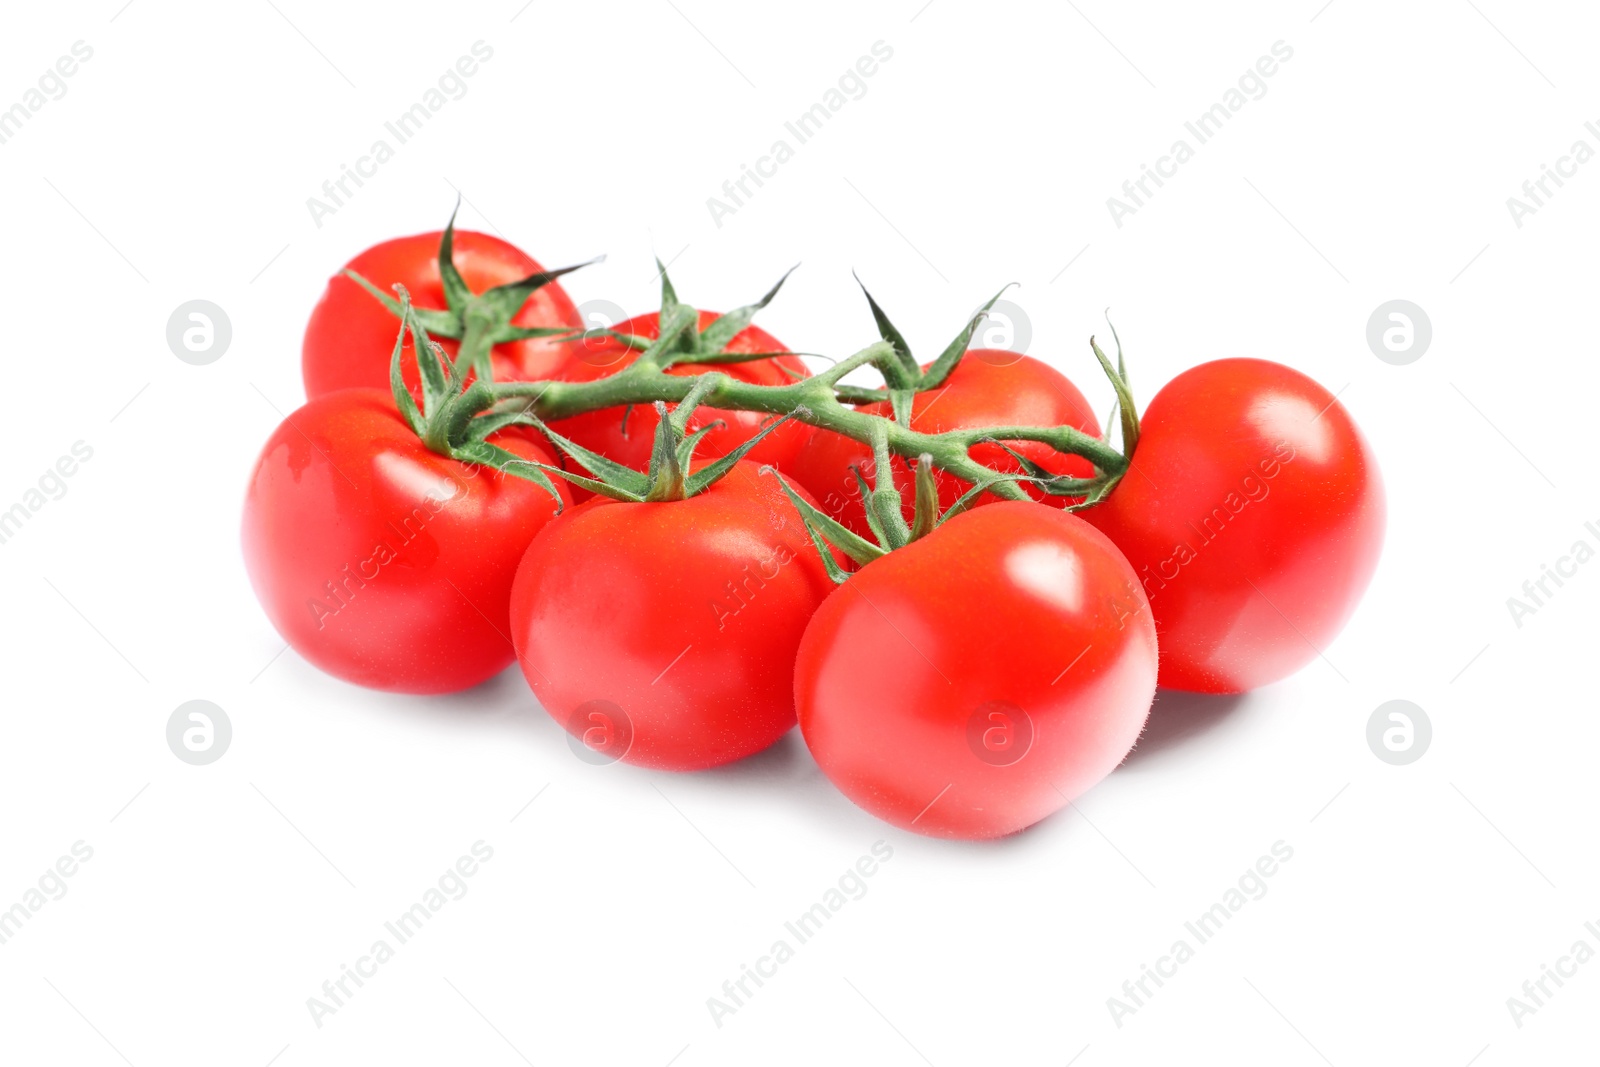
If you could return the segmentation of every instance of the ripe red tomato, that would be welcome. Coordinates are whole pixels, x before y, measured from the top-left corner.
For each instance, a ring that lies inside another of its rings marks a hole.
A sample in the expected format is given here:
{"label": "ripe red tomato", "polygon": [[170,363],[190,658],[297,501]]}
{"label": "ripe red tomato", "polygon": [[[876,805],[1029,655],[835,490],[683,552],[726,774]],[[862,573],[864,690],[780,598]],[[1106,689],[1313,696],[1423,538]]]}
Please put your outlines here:
{"label": "ripe red tomato", "polygon": [[899,827],[939,837],[991,838],[1021,830],[1064,806],[1118,766],[1141,732],[1154,694],[1157,664],[1155,628],[1131,567],[1108,539],[1070,513],[1025,502],[1003,501],[956,516],[927,536],[862,567],[816,611],[799,647],[795,668],[796,699],[802,734],[822,770],[857,805]]}
{"label": "ripe red tomato", "polygon": [[1161,642],[1161,685],[1207,692],[1241,692],[1284,678],[1317,656],[1343,627],[1376,569],[1385,525],[1385,498],[1374,454],[1344,407],[1315,381],[1282,364],[1254,359],[1224,359],[1192,368],[1165,385],[1148,406],[1129,471],[1106,500],[1080,513],[1119,546],[1137,571],[1152,605]]}
{"label": "ripe red tomato", "polygon": [[684,501],[622,504],[599,496],[549,526],[534,540],[519,568],[512,594],[512,634],[524,673],[549,715],[602,756],[656,769],[691,770],[715,766],[758,752],[778,740],[796,721],[792,683],[795,650],[811,614],[833,588],[817,550],[776,479],[743,460],[725,478]]}
{"label": "ripe red tomato", "polygon": [[[1004,350],[971,349],[941,386],[917,394],[913,401],[909,427],[927,434],[987,426],[1020,425],[1041,426],[1070,425],[1098,437],[1100,425],[1084,396],[1062,373],[1031,357]],[[818,500],[824,511],[860,535],[871,537],[858,481],[850,468],[857,465],[871,480],[874,464],[870,446],[835,433],[819,430],[785,470]],[[1095,470],[1089,460],[1063,454],[1040,442],[1013,442],[1010,447],[1054,474],[1091,478]],[[1001,471],[1020,471],[1020,465],[998,444],[981,444],[968,451],[972,458]],[[898,456],[894,465],[895,482],[901,492],[908,523],[913,519],[914,487],[910,464]],[[936,469],[941,511],[952,505],[972,484]],[[1079,499],[1047,495],[1033,486],[1023,486],[1034,498],[1061,508]],[[863,411],[892,418],[888,402],[861,406]],[[973,505],[992,503],[1002,499],[986,492]]]}
{"label": "ripe red tomato", "polygon": [[[243,550],[253,588],[276,629],[302,656],[326,672],[365,687],[412,693],[445,693],[473,686],[505,668],[514,658],[507,617],[511,586],[518,562],[532,537],[556,512],[548,492],[528,481],[428,451],[398,414],[391,393],[366,389],[341,391],[314,399],[288,417],[270,437],[253,471],[244,510]],[[524,436],[507,434],[489,440],[524,458],[552,464],[554,459]]]}
{"label": "ripe red tomato", "polygon": [[[302,347],[302,372],[308,399],[353,386],[389,389],[390,360],[400,321],[370,294],[341,272],[331,278],[308,323]],[[445,309],[447,305],[437,262],[441,231],[384,241],[359,254],[346,265],[389,295],[395,283],[405,285],[417,309]],[[455,231],[453,260],[469,289],[476,294],[493,287],[518,281],[542,270],[540,264],[509,243],[490,235],[469,231]],[[491,352],[492,368],[497,381],[526,381],[558,377],[571,360],[571,344],[544,338],[498,343]],[[574,305],[557,280],[534,291],[511,322],[516,326],[582,329],[583,324]],[[418,373],[408,334],[403,372],[414,396],[419,394]],[[438,336],[437,342],[453,357],[459,347],[455,340]]]}
{"label": "ripe red tomato", "polygon": [[[621,407],[603,409],[551,423],[552,429],[589,449],[634,469],[644,469],[649,459],[658,420],[650,405],[637,405],[630,412]],[[708,460],[728,454],[761,430],[776,417],[756,412],[730,411],[701,406],[686,425],[689,434],[720,419],[725,425],[708,433],[696,448],[696,456]],[[687,376],[719,370],[742,382],[761,385],[785,385],[810,374],[799,356],[787,355],[768,360],[720,364],[681,364],[670,367],[668,373]],[[590,381],[613,375],[638,357],[636,351],[610,337],[592,335],[575,344],[575,357],[563,378],[575,381]],[[811,436],[810,427],[793,419],[772,432],[745,456],[749,461],[786,470]],[[753,324],[734,336],[725,347],[728,352],[753,353],[788,352],[786,345]],[[651,311],[613,327],[617,332],[650,339],[659,337],[659,313]],[[697,328],[702,331],[719,317],[715,312],[699,311]]]}

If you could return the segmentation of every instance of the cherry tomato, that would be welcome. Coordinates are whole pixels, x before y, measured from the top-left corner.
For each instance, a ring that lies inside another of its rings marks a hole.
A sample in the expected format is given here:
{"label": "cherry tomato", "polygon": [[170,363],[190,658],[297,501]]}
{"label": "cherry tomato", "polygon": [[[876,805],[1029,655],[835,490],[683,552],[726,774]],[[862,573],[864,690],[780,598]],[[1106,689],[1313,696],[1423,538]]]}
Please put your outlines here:
{"label": "cherry tomato", "polygon": [[1143,728],[1155,689],[1158,650],[1148,604],[1127,561],[1103,535],[1070,513],[1026,502],[1003,501],[956,516],[925,537],[865,565],[821,605],[801,641],[795,667],[796,698],[802,734],[823,772],[856,804],[898,827],[938,837],[991,838],[1021,830],[1064,806],[1109,773],[1128,753]]}
{"label": "cherry tomato", "polygon": [[[650,405],[637,405],[630,410],[620,407],[603,409],[551,423],[554,430],[589,449],[625,465],[642,470],[648,462],[658,421]],[[758,432],[775,417],[756,412],[732,411],[698,407],[686,428],[690,433],[718,420],[726,424],[706,434],[697,447],[696,457],[712,459],[728,454]],[[774,359],[722,364],[679,364],[668,369],[672,375],[690,375],[719,370],[740,381],[760,385],[784,385],[810,374],[798,356],[786,355]],[[637,358],[637,351],[608,337],[592,335],[575,344],[576,356],[564,378],[576,381],[594,380],[612,375]],[[792,419],[771,433],[745,456],[749,461],[786,470],[811,436],[809,427]],[[786,345],[753,324],[734,336],[725,350],[738,353],[787,352]],[[617,332],[650,339],[659,337],[659,312],[650,312],[613,327]],[[702,331],[718,318],[716,312],[699,311],[697,328]]]}
{"label": "cherry tomato", "polygon": [[[275,628],[296,651],[325,672],[366,687],[410,693],[446,693],[474,686],[505,668],[514,657],[508,614],[512,577],[529,542],[556,511],[547,491],[526,480],[428,451],[396,411],[391,394],[381,390],[343,390],[312,400],[287,418],[268,440],[251,477],[242,523],[244,558],[253,587]],[[524,458],[552,464],[554,459],[523,436],[508,433],[489,440]]]}
{"label": "cherry tomato", "polygon": [[795,722],[792,682],[795,651],[811,614],[833,588],[819,554],[776,479],[743,460],[722,480],[684,501],[623,504],[598,496],[549,526],[534,540],[519,568],[512,596],[512,634],[523,671],[548,714],[602,757],[654,768],[690,770],[715,766],[758,752],[778,740]]}
{"label": "cherry tomato", "polygon": [[1161,641],[1161,685],[1205,692],[1242,692],[1282,679],[1313,659],[1333,640],[1355,608],[1378,563],[1385,522],[1385,499],[1375,456],[1345,408],[1317,382],[1282,364],[1254,359],[1225,359],[1193,367],[1166,385],[1149,404],[1129,470],[1107,499],[1081,513],[1125,552],[1149,596]]}
{"label": "cherry tomato", "polygon": [[[353,386],[389,389],[390,361],[400,321],[362,287],[341,272],[331,278],[308,323],[302,347],[302,372],[308,399]],[[447,307],[437,260],[441,231],[385,241],[366,250],[345,265],[388,294],[396,282],[407,287],[415,307],[439,310]],[[520,280],[542,270],[540,264],[509,243],[493,236],[470,231],[455,231],[453,261],[472,293]],[[500,343],[492,349],[491,362],[496,381],[525,381],[559,377],[573,355],[570,343],[544,338]],[[556,280],[534,291],[512,321],[516,326],[578,328],[583,325],[574,304]],[[407,335],[404,374],[413,394],[420,395],[416,362]],[[434,338],[452,357],[459,347],[454,339]]]}
{"label": "cherry tomato", "polygon": [[[909,425],[925,434],[988,426],[1019,425],[1042,426],[1069,425],[1099,437],[1099,423],[1081,392],[1064,376],[1046,364],[1025,355],[1003,350],[971,349],[940,387],[915,394]],[[785,469],[819,501],[823,510],[861,536],[870,536],[859,484],[850,467],[857,466],[871,480],[874,464],[869,446],[829,431],[816,431],[806,448]],[[1037,442],[1010,442],[1010,447],[1054,474],[1091,478],[1095,470],[1090,462]],[[970,457],[999,471],[1020,471],[1020,464],[998,444],[980,444],[969,450]],[[943,471],[935,471],[941,510],[948,508],[972,485]],[[898,456],[894,463],[895,482],[901,492],[908,523],[913,517],[914,486],[909,462]],[[1047,495],[1033,486],[1023,486],[1034,498],[1061,508],[1079,499]],[[889,403],[864,405],[860,410],[892,418]],[[1002,499],[986,492],[974,504],[988,504]]]}

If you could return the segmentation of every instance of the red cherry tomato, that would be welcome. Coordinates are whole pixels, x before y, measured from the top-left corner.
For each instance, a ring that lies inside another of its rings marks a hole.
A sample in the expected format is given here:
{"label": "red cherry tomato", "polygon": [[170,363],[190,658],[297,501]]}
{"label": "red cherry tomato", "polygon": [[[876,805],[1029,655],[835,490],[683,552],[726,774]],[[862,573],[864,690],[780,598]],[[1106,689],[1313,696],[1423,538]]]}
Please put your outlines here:
{"label": "red cherry tomato", "polygon": [[685,501],[622,504],[599,496],[547,527],[532,543],[519,569],[512,595],[512,634],[525,676],[550,716],[603,757],[654,768],[690,770],[715,766],[758,752],[778,740],[795,722],[792,681],[795,650],[812,613],[833,588],[818,552],[776,480],[743,460],[724,479]]}
{"label": "red cherry tomato", "polygon": [[[369,293],[341,272],[334,275],[309,319],[302,347],[302,372],[308,399],[339,389],[358,387],[389,389],[391,357],[400,321]],[[447,307],[437,260],[440,231],[385,241],[357,255],[346,266],[391,295],[394,283],[406,285],[415,307],[439,310]],[[520,280],[542,270],[540,264],[509,243],[493,236],[470,231],[455,231],[453,261],[472,293]],[[497,381],[525,381],[559,377],[571,358],[570,344],[546,338],[500,343],[492,349],[492,368]],[[512,321],[516,326],[578,328],[583,325],[574,304],[556,280],[534,291]],[[407,383],[414,395],[420,395],[417,367],[408,334],[403,365]],[[451,357],[458,351],[455,339],[435,338]]]}
{"label": "red cherry tomato", "polygon": [[1142,731],[1155,689],[1157,649],[1148,605],[1126,560],[1104,536],[1070,513],[1029,503],[1004,501],[959,515],[924,538],[863,566],[818,609],[800,644],[795,669],[797,711],[805,739],[823,772],[856,804],[898,827],[940,837],[991,838],[1021,830],[1066,805],[1118,766]]}
{"label": "red cherry tomato", "polygon": [[[634,469],[644,470],[650,456],[658,420],[650,405],[638,405],[630,411],[622,407],[603,409],[552,423],[552,429],[589,449]],[[713,459],[733,451],[776,417],[755,412],[729,411],[703,407],[697,409],[686,427],[689,433],[718,420],[726,424],[704,436],[695,450],[698,458]],[[810,374],[799,356],[787,355],[768,360],[721,364],[679,364],[668,369],[670,374],[686,376],[718,370],[740,381],[760,385],[785,385]],[[614,374],[637,358],[637,351],[608,337],[593,335],[574,345],[577,354],[564,378],[576,381],[596,380]],[[753,462],[786,470],[811,436],[809,427],[792,419],[765,438],[745,457]],[[753,324],[734,336],[725,350],[738,353],[787,352],[786,345]],[[650,339],[659,337],[659,313],[650,312],[613,327],[617,332]],[[697,328],[703,330],[719,317],[715,312],[699,311]]]}
{"label": "red cherry tomato", "polygon": [[[438,455],[424,447],[395,409],[391,394],[378,390],[345,390],[312,400],[283,421],[268,441],[252,474],[244,511],[243,544],[246,567],[258,598],[281,636],[305,658],[328,673],[366,687],[410,693],[444,693],[471,687],[504,669],[514,658],[507,619],[511,585],[519,559],[534,535],[555,514],[555,503],[543,488],[522,479]],[[500,435],[490,440],[521,457],[552,464],[550,456],[521,435]]]}
{"label": "red cherry tomato", "polygon": [[1315,381],[1284,365],[1256,359],[1226,359],[1199,365],[1173,379],[1150,402],[1129,471],[1105,501],[1080,513],[1110,537],[1128,557],[1149,596],[1161,641],[1161,685],[1206,692],[1242,692],[1282,679],[1313,659],[1336,636],[1356,606],[1378,563],[1385,522],[1385,499],[1375,456],[1345,408]]}
{"label": "red cherry tomato", "polygon": [[[1100,425],[1084,397],[1064,375],[1034,358],[1004,350],[971,349],[941,386],[915,395],[909,426],[927,434],[987,426],[1019,425],[1040,426],[1069,425],[1099,437]],[[871,479],[874,463],[869,446],[829,431],[816,431],[807,447],[785,469],[818,500],[823,510],[861,536],[870,536],[859,485],[850,467],[857,466]],[[1080,477],[1093,476],[1092,463],[1037,442],[1012,442],[1010,447],[1052,473]],[[999,471],[1018,471],[1022,467],[997,444],[979,444],[968,451],[972,458]],[[941,510],[949,508],[972,484],[942,471],[935,471]],[[895,481],[902,494],[908,523],[913,517],[914,485],[909,463],[898,456],[894,464]],[[1049,495],[1032,486],[1024,487],[1034,498],[1061,508],[1079,499]],[[892,418],[890,404],[863,405],[863,411]],[[1002,498],[986,492],[974,504],[990,504]]]}

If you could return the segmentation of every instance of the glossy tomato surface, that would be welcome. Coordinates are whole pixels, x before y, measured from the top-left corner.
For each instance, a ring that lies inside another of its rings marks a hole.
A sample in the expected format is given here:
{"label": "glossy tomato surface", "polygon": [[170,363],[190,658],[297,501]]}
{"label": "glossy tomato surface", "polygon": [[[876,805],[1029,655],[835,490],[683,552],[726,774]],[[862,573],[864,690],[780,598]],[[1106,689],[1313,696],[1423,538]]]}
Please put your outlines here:
{"label": "glossy tomato surface", "polygon": [[532,543],[519,569],[512,598],[512,634],[525,675],[548,714],[602,757],[654,768],[690,770],[715,766],[758,752],[778,740],[795,722],[792,682],[795,651],[811,614],[833,588],[817,550],[775,478],[742,461],[722,480],[687,501],[623,504],[599,496],[548,526]]}
{"label": "glossy tomato surface", "polygon": [[1121,548],[1135,568],[1152,604],[1162,648],[1161,685],[1205,692],[1242,692],[1282,679],[1316,658],[1348,620],[1377,567],[1385,524],[1385,497],[1375,456],[1346,409],[1323,386],[1288,366],[1256,359],[1226,359],[1200,365],[1173,379],[1150,402],[1129,471],[1105,501],[1080,513]]}
{"label": "glossy tomato surface", "polygon": [[[313,400],[289,416],[267,441],[250,479],[243,520],[243,555],[255,593],[276,629],[303,657],[330,674],[365,687],[412,693],[443,693],[470,687],[501,671],[514,659],[508,624],[511,583],[520,558],[533,537],[556,513],[551,495],[534,483],[438,455],[425,448],[395,410],[391,394],[378,390],[344,390]],[[553,459],[522,435],[501,435],[490,440],[524,458],[552,464]]]}
{"label": "glossy tomato surface", "polygon": [[[391,357],[400,321],[364,289],[341,272],[332,276],[308,323],[302,346],[302,371],[307,397],[314,398],[335,390],[356,387],[388,389]],[[388,294],[395,283],[404,284],[417,308],[445,309],[447,305],[437,263],[440,231],[389,240],[365,250],[346,265]],[[469,231],[455,231],[453,261],[472,293],[520,280],[544,269],[515,246],[490,235]],[[491,359],[496,381],[537,380],[561,376],[572,355],[570,343],[538,338],[495,345]],[[580,328],[582,324],[574,304],[556,280],[533,292],[513,320],[514,326]],[[405,339],[404,373],[414,395],[419,395],[418,372],[409,335]],[[435,338],[451,357],[458,351],[456,340]]]}
{"label": "glossy tomato surface", "polygon": [[[952,430],[1011,425],[1044,426],[1069,425],[1098,437],[1100,426],[1087,401],[1071,381],[1047,364],[1016,352],[994,349],[971,349],[941,386],[915,395],[909,427],[930,434]],[[818,429],[807,447],[785,469],[816,498],[827,513],[859,534],[870,537],[859,485],[850,467],[857,466],[871,478],[874,465],[870,447],[838,434]],[[1080,477],[1093,476],[1092,463],[1037,442],[1012,442],[1010,447],[1052,473]],[[968,450],[970,457],[999,471],[1019,471],[1021,465],[998,444],[980,444]],[[910,465],[898,456],[895,461],[895,483],[900,489],[908,523],[913,517],[914,491]],[[943,471],[935,472],[942,512],[972,486]],[[1077,498],[1050,496],[1032,486],[1024,486],[1034,498],[1060,508],[1076,502]],[[889,403],[865,405],[860,410],[892,418]],[[977,503],[992,503],[1002,499],[985,492]]]}
{"label": "glossy tomato surface", "polygon": [[1113,770],[1139,737],[1154,695],[1157,665],[1156,640],[1148,606],[1129,565],[1105,537],[1070,513],[1029,502],[1003,501],[959,515],[927,536],[862,567],[818,609],[800,645],[795,668],[796,699],[803,736],[822,770],[854,803],[898,827],[937,837],[992,838],[1022,830],[1064,806]]}
{"label": "glossy tomato surface", "polygon": [[[603,409],[551,423],[554,430],[593,451],[638,470],[646,469],[658,420],[650,405],[635,405],[631,410],[620,407]],[[732,411],[698,407],[686,428],[690,433],[716,421],[725,423],[702,438],[695,457],[709,459],[725,455],[756,434],[776,417],[756,412]],[[810,374],[798,356],[786,355],[774,359],[722,364],[679,364],[668,369],[670,374],[687,376],[718,370],[748,384],[785,385]],[[610,338],[592,334],[575,345],[575,359],[564,378],[577,381],[595,380],[615,373],[636,359],[636,351]],[[774,465],[786,471],[812,434],[807,425],[792,421],[778,428],[745,456],[753,463]],[[753,324],[734,336],[725,349],[737,353],[788,352],[786,345]],[[614,328],[617,332],[650,339],[659,337],[659,313],[652,312],[623,322]],[[717,312],[699,311],[698,328],[702,331],[718,318]]]}

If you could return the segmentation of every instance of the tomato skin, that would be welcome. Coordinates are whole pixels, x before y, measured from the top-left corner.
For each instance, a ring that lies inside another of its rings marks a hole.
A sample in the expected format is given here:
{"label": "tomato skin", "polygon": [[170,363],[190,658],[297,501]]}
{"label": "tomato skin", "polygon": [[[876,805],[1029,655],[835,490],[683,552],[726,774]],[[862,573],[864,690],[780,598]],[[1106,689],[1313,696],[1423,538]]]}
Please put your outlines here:
{"label": "tomato skin", "polygon": [[[552,429],[591,450],[640,471],[647,466],[658,420],[650,405],[637,405],[624,417],[624,407],[603,409],[551,423]],[[698,407],[686,428],[689,433],[720,419],[726,425],[707,434],[696,448],[696,459],[714,459],[733,451],[776,417],[762,413]],[[763,385],[785,385],[810,374],[800,357],[788,355],[769,360],[720,364],[681,364],[670,367],[668,373],[684,376],[719,371],[745,383]],[[576,381],[596,380],[614,374],[637,358],[637,352],[610,338],[592,336],[575,344],[575,357],[565,378]],[[811,436],[810,427],[793,420],[778,428],[747,454],[747,460],[787,470]],[[788,352],[786,345],[753,324],[734,336],[725,350],[738,353]],[[659,337],[659,312],[650,312],[614,326],[617,332],[652,339]],[[717,312],[699,311],[697,328],[702,331],[718,318]]]}
{"label": "tomato skin", "polygon": [[1343,406],[1317,382],[1282,364],[1256,359],[1225,359],[1198,365],[1175,378],[1153,398],[1143,418],[1141,434],[1129,471],[1105,501],[1080,513],[1121,547],[1139,575],[1150,599],[1162,645],[1161,683],[1164,687],[1214,693],[1242,692],[1282,679],[1312,660],[1341,631],[1377,567],[1387,508],[1375,455]]}
{"label": "tomato skin", "polygon": [[[1098,438],[1101,428],[1089,404],[1073,383],[1046,363],[1006,350],[971,349],[940,387],[916,394],[911,409],[910,428],[927,433],[1000,425],[1071,425]],[[850,468],[857,465],[870,479],[875,464],[869,446],[838,434],[819,430],[786,470],[816,498],[827,513],[862,536],[871,536],[858,483]],[[1052,473],[1091,478],[1095,470],[1089,460],[1061,453],[1040,442],[1011,442],[1011,447]],[[980,444],[969,450],[970,457],[999,471],[1018,471],[1020,465],[997,444]],[[897,456],[893,467],[908,523],[913,519],[914,487],[910,464]],[[941,510],[948,509],[972,484],[942,471],[935,471]],[[1032,498],[1062,509],[1080,499],[1048,495],[1032,486],[1023,486]],[[893,418],[889,403],[862,405],[861,411]],[[974,504],[991,504],[1003,498],[985,492]]]}
{"label": "tomato skin", "polygon": [[[937,837],[980,839],[1016,833],[1064,806],[1118,766],[1141,732],[1154,694],[1157,665],[1156,637],[1147,603],[1126,560],[1104,536],[1070,513],[1025,502],[1003,501],[959,515],[926,537],[864,566],[817,609],[801,643],[795,665],[796,698],[802,734],[822,770],[856,805],[901,828]],[[1012,709],[1010,726],[1032,741],[1006,766],[982,757],[973,742],[974,720],[982,738],[996,702]]]}
{"label": "tomato skin", "polygon": [[833,588],[818,553],[776,479],[743,460],[722,480],[687,501],[633,504],[597,496],[546,528],[531,544],[519,568],[512,596],[511,631],[525,675],[548,714],[577,737],[585,730],[584,707],[602,700],[625,720],[626,751],[606,753],[636,766],[689,771],[715,766],[758,752],[778,740],[795,722],[792,682],[795,650],[811,614]]}
{"label": "tomato skin", "polygon": [[[400,322],[369,293],[341,272],[331,277],[307,324],[302,350],[302,373],[308,399],[341,389],[363,387],[388,389],[391,357]],[[447,307],[437,259],[441,231],[382,241],[345,264],[391,296],[395,283],[404,284],[417,308],[443,309]],[[543,269],[540,264],[514,246],[494,236],[470,231],[455,231],[453,260],[474,295],[499,285],[517,281]],[[572,344],[543,338],[497,344],[490,357],[496,381],[523,381],[560,377],[572,358]],[[583,328],[577,309],[557,280],[534,291],[511,322],[517,326]],[[419,375],[408,333],[403,361],[405,379],[414,395],[420,395]],[[434,338],[452,357],[458,350],[457,340]]]}
{"label": "tomato skin", "polygon": [[[314,399],[288,417],[268,440],[251,476],[242,522],[245,565],[258,598],[279,634],[309,662],[341,679],[370,688],[418,694],[454,692],[485,681],[513,661],[507,611],[515,569],[527,545],[556,511],[551,496],[534,483],[435,454],[424,446],[396,412],[391,394],[380,390],[345,390]],[[552,457],[521,435],[497,435],[490,440],[524,458],[552,464]]]}

